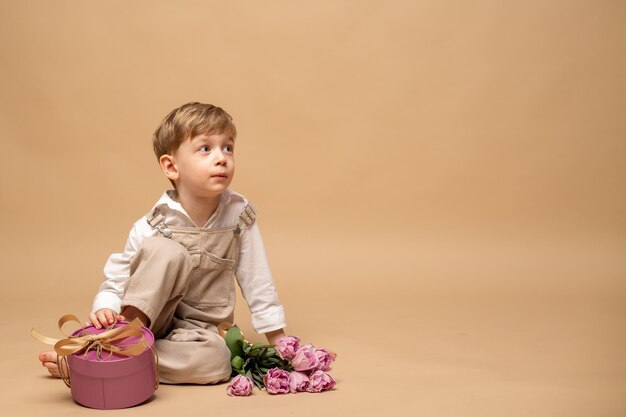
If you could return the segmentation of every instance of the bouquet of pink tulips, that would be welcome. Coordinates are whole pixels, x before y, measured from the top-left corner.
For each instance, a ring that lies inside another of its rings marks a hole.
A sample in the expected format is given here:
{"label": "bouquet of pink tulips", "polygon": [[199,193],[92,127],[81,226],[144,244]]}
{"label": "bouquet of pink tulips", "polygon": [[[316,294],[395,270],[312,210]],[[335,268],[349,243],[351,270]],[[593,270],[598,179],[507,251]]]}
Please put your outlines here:
{"label": "bouquet of pink tulips", "polygon": [[251,344],[244,339],[242,334],[237,326],[232,326],[226,333],[224,338],[231,352],[232,381],[227,388],[228,395],[235,396],[247,396],[251,394],[254,384],[261,390],[264,386],[269,394],[281,394],[303,392],[320,392],[330,390],[335,386],[335,380],[327,373],[336,357],[335,353],[323,348],[317,348],[311,344],[300,345],[300,339],[295,336],[286,336],[277,340],[274,346],[257,343]]}

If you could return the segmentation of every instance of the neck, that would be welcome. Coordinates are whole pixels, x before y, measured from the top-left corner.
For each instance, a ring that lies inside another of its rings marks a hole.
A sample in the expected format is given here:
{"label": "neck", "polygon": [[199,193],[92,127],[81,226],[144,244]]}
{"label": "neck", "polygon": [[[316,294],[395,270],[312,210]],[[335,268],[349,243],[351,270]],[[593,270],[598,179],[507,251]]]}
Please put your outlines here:
{"label": "neck", "polygon": [[219,205],[220,199],[220,194],[208,197],[200,197],[194,196],[188,193],[183,189],[178,190],[178,201],[190,217],[196,227],[203,227],[213,214]]}

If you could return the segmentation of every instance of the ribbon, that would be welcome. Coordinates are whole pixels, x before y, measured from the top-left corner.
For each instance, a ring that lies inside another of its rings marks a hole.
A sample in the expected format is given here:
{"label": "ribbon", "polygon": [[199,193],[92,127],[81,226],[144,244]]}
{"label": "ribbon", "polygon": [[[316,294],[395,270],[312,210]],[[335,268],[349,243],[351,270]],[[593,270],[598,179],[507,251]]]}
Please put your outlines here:
{"label": "ribbon", "polygon": [[[128,324],[117,328],[110,328],[106,331],[98,334],[89,333],[82,325],[78,318],[74,315],[69,314],[61,317],[58,322],[59,331],[67,337],[62,339],[55,339],[41,334],[34,329],[31,329],[31,335],[42,342],[50,345],[54,345],[55,350],[59,356],[67,356],[80,351],[86,348],[84,357],[91,348],[97,350],[97,357],[101,360],[100,354],[103,349],[116,354],[127,356],[136,356],[143,352],[149,345],[146,343],[141,330],[142,322],[137,318]],[[64,324],[71,321],[77,321],[81,326],[82,330],[75,336],[68,335],[63,332],[62,328]],[[136,336],[142,338],[138,342],[134,343],[128,347],[123,348],[115,345],[114,342],[132,336]]]}
{"label": "ribbon", "polygon": [[[155,366],[157,374],[156,387],[159,383],[158,364],[158,357],[154,348],[146,342],[141,328],[144,324],[137,318],[125,325],[114,329],[115,322],[104,332],[97,334],[90,333],[84,327],[78,318],[75,315],[69,314],[61,317],[58,322],[59,331],[67,338],[57,339],[43,335],[32,328],[30,333],[33,337],[46,344],[53,345],[55,350],[59,356],[58,360],[59,370],[65,383],[69,386],[69,375],[64,376],[62,366],[67,364],[66,356],[85,350],[83,357],[85,357],[90,350],[95,349],[98,360],[102,360],[101,356],[102,350],[106,350],[110,352],[108,359],[111,355],[116,354],[126,356],[136,356],[144,352],[148,347],[152,350],[155,357]],[[71,321],[75,321],[79,323],[82,329],[78,334],[74,336],[65,334],[62,328],[64,324]],[[127,346],[120,347],[115,345],[115,342],[133,336],[140,337],[140,340]]]}

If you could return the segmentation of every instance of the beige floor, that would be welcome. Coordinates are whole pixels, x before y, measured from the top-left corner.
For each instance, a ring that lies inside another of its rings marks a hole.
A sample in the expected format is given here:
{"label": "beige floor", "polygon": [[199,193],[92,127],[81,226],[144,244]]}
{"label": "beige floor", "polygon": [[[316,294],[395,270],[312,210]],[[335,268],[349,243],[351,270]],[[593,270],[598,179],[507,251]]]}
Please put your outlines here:
{"label": "beige floor", "polygon": [[[257,391],[251,398],[228,398],[224,386],[161,386],[152,402],[108,415],[176,416],[245,416],[626,417],[626,167],[625,2],[611,0],[511,1],[232,1],[158,2],[152,1],[0,1],[0,219],[0,319],[2,334],[0,341],[0,416],[79,416],[104,414],[75,404],[63,382],[47,377],[36,357],[45,347],[29,335],[31,327],[55,336],[57,318],[70,312],[86,318],[108,254],[121,249],[131,223],[147,211],[168,185],[151,154],[150,136],[168,111],[191,100],[222,105],[237,122],[237,174],[232,186],[258,205],[264,239],[288,322],[287,332],[339,353],[332,373],[338,385],[331,393],[272,396]],[[239,300],[237,320],[250,340],[264,341],[251,330],[245,304]]]}
{"label": "beige floor", "polygon": [[[548,242],[544,240],[502,241],[441,240],[410,237],[380,240],[394,256],[373,256],[369,249],[373,241],[354,237],[328,242],[311,233],[295,248],[280,236],[268,233],[277,283],[288,314],[288,332],[316,344],[326,346],[339,353],[332,374],[338,382],[335,390],[326,393],[273,396],[257,391],[250,398],[232,398],[226,395],[225,386],[161,386],[151,402],[131,409],[111,412],[116,415],[214,415],[230,413],[263,416],[267,415],[456,416],[625,416],[626,412],[626,347],[624,291],[624,246],[616,242]],[[56,318],[65,313],[86,314],[92,294],[83,287],[68,290],[69,296],[40,279],[39,287],[30,303],[19,303],[4,294],[2,317],[2,368],[5,374],[0,391],[3,415],[79,416],[101,414],[73,403],[69,391],[61,381],[48,377],[35,358],[44,347],[29,336],[30,327],[54,336]],[[251,330],[245,306],[238,304],[238,322],[250,340],[264,340]],[[328,256],[320,263],[307,256],[324,244]],[[32,266],[31,274],[44,274],[47,258]],[[14,253],[13,262],[27,261],[26,256]]]}

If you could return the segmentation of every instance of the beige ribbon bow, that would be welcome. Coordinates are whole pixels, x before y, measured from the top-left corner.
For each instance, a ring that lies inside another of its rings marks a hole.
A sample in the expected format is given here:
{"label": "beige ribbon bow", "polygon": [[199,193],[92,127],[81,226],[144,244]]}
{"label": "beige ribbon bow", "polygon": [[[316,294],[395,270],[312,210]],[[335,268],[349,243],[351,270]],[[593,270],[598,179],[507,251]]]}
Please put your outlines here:
{"label": "beige ribbon bow", "polygon": [[[31,335],[42,342],[53,346],[58,355],[67,356],[80,351],[86,348],[85,354],[92,349],[96,349],[99,355],[103,349],[110,352],[126,356],[135,356],[143,352],[148,346],[141,331],[142,323],[137,318],[130,323],[121,327],[116,328],[112,328],[104,332],[97,334],[90,333],[85,330],[78,318],[74,315],[69,314],[61,317],[58,322],[59,331],[67,337],[62,339],[57,339],[42,335],[33,328],[31,331]],[[75,336],[65,334],[62,329],[63,325],[70,321],[77,321],[83,329]],[[114,342],[132,336],[136,336],[142,338],[138,342],[134,343],[129,347],[123,348],[115,345]]]}

